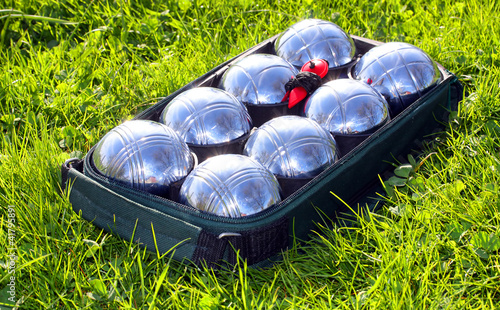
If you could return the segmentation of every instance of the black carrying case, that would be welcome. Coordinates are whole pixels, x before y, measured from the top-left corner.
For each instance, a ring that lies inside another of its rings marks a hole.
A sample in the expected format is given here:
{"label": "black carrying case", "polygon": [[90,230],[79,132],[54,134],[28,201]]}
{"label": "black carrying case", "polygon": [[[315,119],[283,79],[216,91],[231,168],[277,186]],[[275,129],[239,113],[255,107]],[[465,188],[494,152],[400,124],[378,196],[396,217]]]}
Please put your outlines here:
{"label": "black carrying case", "polygon": [[[458,78],[439,65],[443,79],[439,84],[370,136],[347,141],[353,149],[343,155],[340,160],[304,185],[287,185],[300,187],[280,203],[254,215],[238,218],[228,218],[202,212],[170,200],[144,192],[123,186],[99,174],[91,164],[92,148],[83,160],[71,159],[62,165],[62,188],[68,188],[70,201],[75,212],[81,212],[82,217],[104,230],[141,244],[149,250],[164,253],[171,251],[174,259],[181,261],[190,261],[196,264],[207,263],[210,267],[225,263],[234,264],[240,258],[246,260],[249,266],[264,266],[276,259],[292,244],[294,239],[307,240],[311,230],[326,217],[335,220],[341,213],[349,213],[346,203],[354,208],[360,205],[371,208],[377,203],[375,192],[381,189],[380,176],[395,169],[390,163],[414,150],[420,148],[422,141],[429,139],[446,128],[450,111],[456,111],[464,93]],[[163,108],[178,94],[194,87],[216,87],[222,75],[229,65],[238,59],[252,53],[274,53],[275,36],[234,57],[176,91],[153,106],[136,116],[135,119],[147,119],[157,121]],[[352,35],[359,56],[381,43]],[[274,111],[277,115],[283,111]]]}

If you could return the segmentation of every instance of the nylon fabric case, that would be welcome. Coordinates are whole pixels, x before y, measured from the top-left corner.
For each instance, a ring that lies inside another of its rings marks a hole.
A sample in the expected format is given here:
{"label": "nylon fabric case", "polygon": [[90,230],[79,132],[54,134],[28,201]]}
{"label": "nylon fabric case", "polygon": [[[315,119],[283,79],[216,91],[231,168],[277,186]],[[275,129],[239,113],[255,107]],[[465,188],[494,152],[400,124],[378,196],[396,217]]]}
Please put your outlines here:
{"label": "nylon fabric case", "polygon": [[[91,158],[94,148],[81,160],[70,160],[62,165],[62,188],[68,187],[70,201],[74,211],[98,227],[124,238],[141,244],[151,251],[157,250],[161,253],[171,252],[173,259],[216,267],[222,264],[235,264],[239,258],[246,260],[249,266],[267,266],[291,245],[294,239],[307,240],[312,229],[326,217],[335,220],[341,214],[350,212],[345,203],[355,208],[360,205],[373,208],[377,202],[375,191],[380,192],[380,176],[394,169],[390,163],[421,147],[422,141],[434,138],[433,134],[441,132],[446,128],[450,111],[455,111],[463,95],[463,89],[457,78],[441,66],[439,66],[443,79],[437,86],[420,98],[396,117],[341,157],[340,160],[275,206],[253,215],[239,218],[227,218],[205,213],[164,198],[123,186],[100,175],[92,165]],[[178,94],[194,87],[207,86],[215,87],[229,65],[240,58],[253,53],[272,53],[275,36],[240,54],[186,85],[135,117],[141,119],[158,120],[162,109]],[[381,42],[353,36],[358,55],[362,55]]]}

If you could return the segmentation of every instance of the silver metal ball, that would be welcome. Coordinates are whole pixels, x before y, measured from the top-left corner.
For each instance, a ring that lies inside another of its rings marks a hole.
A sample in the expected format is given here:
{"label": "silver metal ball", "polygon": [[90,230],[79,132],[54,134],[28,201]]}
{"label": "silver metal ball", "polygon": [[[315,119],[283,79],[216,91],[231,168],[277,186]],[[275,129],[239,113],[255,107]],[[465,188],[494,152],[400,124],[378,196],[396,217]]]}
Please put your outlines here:
{"label": "silver metal ball", "polygon": [[267,122],[252,133],[245,146],[243,154],[255,159],[277,176],[292,178],[311,178],[317,175],[322,171],[335,162],[337,158],[337,152],[336,143],[331,134],[314,121],[305,117],[293,116],[283,116],[273,119]]}
{"label": "silver metal ball", "polygon": [[299,72],[299,71],[283,59],[275,55],[263,54],[252,54],[241,59],[230,66],[225,72],[220,83],[220,87],[233,95],[239,100],[245,104],[250,105],[270,105],[280,103],[286,93],[284,85]]}
{"label": "silver metal ball", "polygon": [[250,215],[261,211],[281,201],[279,184],[274,175],[260,164],[252,159],[243,155],[227,154],[212,157],[197,166],[186,178],[180,190],[180,202],[192,207],[221,216],[230,217],[240,217]]}
{"label": "silver metal ball", "polygon": [[186,143],[198,145],[210,145],[229,142],[245,135],[249,133],[252,127],[252,121],[245,106],[232,95],[225,91],[220,89],[209,87],[201,87],[188,90],[175,97],[164,109],[160,117],[160,122],[170,127],[176,131]]}
{"label": "silver metal ball", "polygon": [[408,43],[395,42],[391,42],[374,47],[361,57],[359,61],[354,67],[352,74],[354,78],[368,83],[386,97],[392,114],[394,116],[399,113],[420,97],[428,90],[439,83],[442,78],[436,63],[422,50]]}
{"label": "silver metal ball", "polygon": [[330,70],[331,69],[344,65],[352,61],[355,55],[355,44],[351,37],[337,25],[328,21],[316,19],[307,19],[293,25],[281,34],[275,42],[275,48],[277,55],[285,59],[299,69],[307,62],[314,59],[323,59],[328,61]]}
{"label": "silver metal ball", "polygon": [[331,132],[334,136],[337,134],[356,134],[371,133],[389,120],[389,111],[387,101],[374,88],[360,81],[345,79],[340,79],[325,83],[312,94],[307,100],[304,110],[305,116],[317,122],[324,128]]}
{"label": "silver metal ball", "polygon": [[102,174],[114,180],[124,183],[133,188],[164,196],[168,192],[170,185],[186,176],[193,168],[194,160],[186,143],[170,128],[165,125],[156,122],[145,120],[130,120],[116,127],[109,132],[99,141],[92,155],[94,165]]}

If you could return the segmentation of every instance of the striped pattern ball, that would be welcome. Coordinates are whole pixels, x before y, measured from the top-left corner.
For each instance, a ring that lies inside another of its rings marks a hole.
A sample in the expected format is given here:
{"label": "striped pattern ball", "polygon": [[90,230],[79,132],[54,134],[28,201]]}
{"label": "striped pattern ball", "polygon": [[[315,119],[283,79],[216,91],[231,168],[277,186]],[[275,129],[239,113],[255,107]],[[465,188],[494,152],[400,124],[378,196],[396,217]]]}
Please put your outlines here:
{"label": "striped pattern ball", "polygon": [[384,97],[373,88],[365,83],[356,80],[344,79],[331,81],[326,83],[316,90],[307,100],[304,110],[305,116],[317,122],[324,128],[331,132],[334,136],[340,134],[348,135],[351,134],[365,134],[372,133],[383,125],[388,122],[390,118],[388,105]]}
{"label": "striped pattern ball", "polygon": [[293,25],[281,34],[275,43],[276,54],[289,62],[297,68],[300,68],[307,62],[314,59],[323,59],[328,61],[330,69],[344,65],[352,61],[355,55],[355,44],[351,37],[342,29],[337,25],[328,21],[316,19],[307,19]]}
{"label": "striped pattern ball", "polygon": [[331,134],[316,122],[308,118],[297,116],[282,116],[271,120],[260,127],[251,135],[244,148],[244,154],[254,159],[259,162],[277,176],[289,178],[312,178],[334,163],[338,157],[336,143]]}
{"label": "striped pattern ball", "polygon": [[251,215],[273,206],[281,201],[279,183],[273,174],[251,158],[242,155],[226,154],[209,158],[194,169],[187,177],[180,190],[180,202],[206,212],[221,216],[234,218]]}
{"label": "striped pattern ball", "polygon": [[389,104],[391,115],[395,116],[423,95],[429,90],[438,84],[442,77],[436,63],[422,50],[408,43],[394,42],[389,42],[373,48],[361,57],[359,61],[355,66],[353,70],[353,77],[367,83],[379,91],[385,97]]}
{"label": "striped pattern ball", "polygon": [[233,95],[239,100],[247,105],[265,105],[280,104],[285,94],[285,84],[299,72],[292,65],[283,59],[275,55],[263,54],[253,54],[243,58],[230,66],[225,72],[221,80],[220,87]]}
{"label": "striped pattern ball", "polygon": [[245,106],[232,95],[225,91],[220,89],[209,87],[198,87],[186,91],[175,97],[164,109],[160,117],[160,122],[170,127],[176,131],[186,143],[198,145],[213,145],[232,141],[249,133],[252,127],[252,121]]}
{"label": "striped pattern ball", "polygon": [[133,188],[163,196],[167,195],[170,185],[184,177],[192,170],[194,163],[193,158],[187,145],[174,130],[165,125],[156,122],[145,120],[132,120],[119,125],[106,134],[97,144],[92,156],[94,166],[105,176],[113,180],[127,185]]}

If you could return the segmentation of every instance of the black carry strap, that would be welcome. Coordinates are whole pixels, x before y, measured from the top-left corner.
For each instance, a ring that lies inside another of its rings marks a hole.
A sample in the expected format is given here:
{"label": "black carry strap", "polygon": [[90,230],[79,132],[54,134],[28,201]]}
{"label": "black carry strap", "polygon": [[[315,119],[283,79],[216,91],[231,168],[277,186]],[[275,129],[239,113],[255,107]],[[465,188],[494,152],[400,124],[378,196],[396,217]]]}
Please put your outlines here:
{"label": "black carry strap", "polygon": [[225,258],[226,251],[227,253],[227,264],[234,265],[238,262],[238,257],[246,261],[249,266],[260,262],[270,257],[279,253],[287,248],[289,239],[288,226],[288,219],[284,217],[267,226],[256,229],[243,232],[233,233],[222,233],[218,235],[203,231],[200,233],[196,250],[193,254],[192,260],[196,265],[207,264],[207,267],[218,268]]}
{"label": "black carry strap", "polygon": [[212,234],[202,230],[198,238],[198,242],[195,250],[192,257],[192,261],[198,266],[205,264],[210,268],[217,269],[221,265],[222,261],[226,248],[227,244],[227,240],[223,239],[220,239],[218,235]]}
{"label": "black carry strap", "polygon": [[230,236],[228,237],[230,245],[235,249],[229,249],[228,262],[233,265],[237,263],[238,257],[238,253],[240,258],[247,260],[247,265],[252,265],[268,258],[284,250],[288,247],[289,234],[288,229],[288,219],[284,217],[265,227],[241,233],[241,236]]}
{"label": "black carry strap", "polygon": [[68,176],[69,171],[71,168],[75,169],[80,172],[83,173],[83,160],[81,159],[75,158],[71,158],[67,160],[61,165],[61,187],[63,192],[65,190],[67,186]]}

